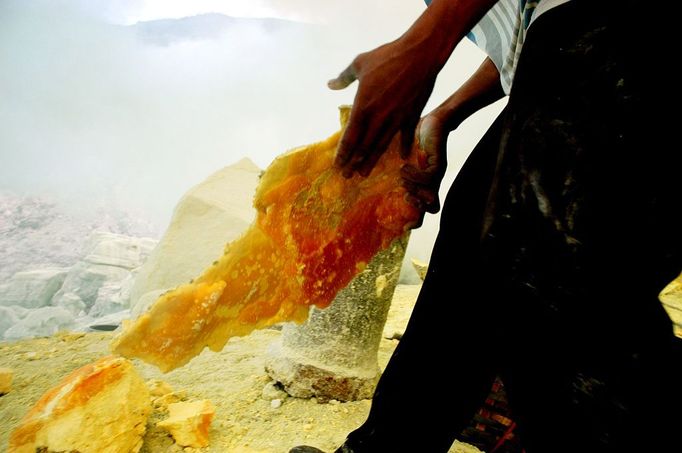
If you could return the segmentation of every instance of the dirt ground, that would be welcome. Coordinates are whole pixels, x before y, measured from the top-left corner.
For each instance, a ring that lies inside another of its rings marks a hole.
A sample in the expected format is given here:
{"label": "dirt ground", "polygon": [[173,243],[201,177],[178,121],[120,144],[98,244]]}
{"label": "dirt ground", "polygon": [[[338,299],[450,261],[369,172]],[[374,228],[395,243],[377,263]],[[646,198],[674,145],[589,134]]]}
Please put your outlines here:
{"label": "dirt ground", "polygon": [[[271,401],[261,398],[262,389],[270,380],[264,370],[264,359],[268,346],[281,334],[275,330],[254,331],[249,337],[231,339],[221,353],[206,351],[187,365],[164,375],[155,368],[136,360],[134,365],[145,379],[161,379],[167,382],[177,391],[185,391],[187,400],[210,399],[216,408],[216,415],[212,424],[209,447],[202,449],[183,448],[176,445],[167,433],[154,425],[167,416],[156,409],[150,418],[142,452],[175,452],[188,451],[242,453],[286,453],[290,447],[302,444],[312,445],[331,452],[343,442],[345,435],[363,422],[370,407],[370,400],[346,403],[332,402],[319,404],[313,399],[286,398],[278,409],[271,406]],[[0,344],[0,367],[9,367],[15,371],[12,392],[0,397],[0,451],[5,449],[11,432],[24,414],[46,390],[54,386],[66,374],[107,354],[111,333],[61,333],[51,337]],[[385,340],[380,343],[379,364],[384,367],[399,340]],[[479,451],[460,443],[452,448],[451,452],[475,452]],[[403,300],[400,305],[403,311],[410,306]],[[406,319],[405,313],[393,313],[391,317],[400,316]],[[408,291],[409,297],[413,297],[415,291]]]}

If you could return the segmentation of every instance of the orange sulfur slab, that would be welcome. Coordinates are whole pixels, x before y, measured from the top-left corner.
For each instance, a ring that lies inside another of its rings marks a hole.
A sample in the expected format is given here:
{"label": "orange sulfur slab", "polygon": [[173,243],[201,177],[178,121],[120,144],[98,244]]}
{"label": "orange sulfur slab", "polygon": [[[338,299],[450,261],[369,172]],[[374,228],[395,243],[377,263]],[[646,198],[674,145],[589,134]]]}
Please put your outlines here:
{"label": "orange sulfur slab", "polygon": [[[227,245],[223,255],[191,283],[183,285],[161,296],[149,310],[135,321],[124,324],[124,330],[112,343],[113,352],[129,357],[137,357],[166,371],[182,366],[207,347],[215,351],[221,350],[230,337],[247,335],[251,331],[285,321],[305,321],[311,305],[323,308],[330,304],[340,289],[344,288],[378,252],[386,248],[420,217],[420,211],[405,201],[405,190],[401,184],[400,169],[404,162],[400,159],[398,140],[394,141],[367,179],[357,175],[347,180],[333,164],[341,130],[324,141],[293,150],[277,158],[263,174],[254,199],[258,217],[241,238]],[[349,113],[348,108],[341,108],[341,122],[344,127]]]}

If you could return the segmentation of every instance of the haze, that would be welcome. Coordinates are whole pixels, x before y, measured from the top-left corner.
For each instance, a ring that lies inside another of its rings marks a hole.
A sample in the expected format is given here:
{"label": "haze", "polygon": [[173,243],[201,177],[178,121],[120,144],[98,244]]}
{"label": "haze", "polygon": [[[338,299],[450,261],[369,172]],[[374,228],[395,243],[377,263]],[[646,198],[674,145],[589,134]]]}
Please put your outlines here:
{"label": "haze", "polygon": [[[420,0],[347,0],[343,2],[321,2],[312,0],[214,1],[156,1],[0,0],[0,191],[42,196],[47,195],[82,210],[104,203],[121,206],[155,224],[162,232],[178,199],[190,187],[217,170],[247,156],[263,169],[277,155],[288,149],[322,139],[338,128],[337,105],[352,103],[355,87],[337,93],[326,89],[326,81],[344,68],[356,54],[398,37],[426,7]],[[470,43],[462,43],[442,74],[427,110],[441,102],[479,65],[483,55]],[[450,139],[450,179],[499,109],[497,105],[461,127]],[[430,218],[424,228],[413,236],[412,254],[426,260],[436,227],[435,218]]]}

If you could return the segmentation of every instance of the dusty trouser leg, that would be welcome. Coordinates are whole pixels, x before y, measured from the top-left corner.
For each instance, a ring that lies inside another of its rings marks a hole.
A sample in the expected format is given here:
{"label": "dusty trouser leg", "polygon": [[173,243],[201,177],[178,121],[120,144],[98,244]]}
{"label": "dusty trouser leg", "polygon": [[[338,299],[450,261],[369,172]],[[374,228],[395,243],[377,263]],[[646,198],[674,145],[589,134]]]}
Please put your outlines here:
{"label": "dusty trouser leg", "polygon": [[[675,437],[682,423],[680,392],[674,390],[682,379],[680,345],[672,335],[671,324],[655,296],[682,268],[682,224],[680,216],[682,153],[669,147],[677,131],[663,127],[667,120],[654,107],[661,91],[659,79],[637,37],[631,36],[639,14],[647,7],[643,2],[623,2],[601,12],[576,1],[541,16],[528,33],[508,107],[513,118],[499,174],[493,237],[488,241],[509,297],[501,308],[506,324],[508,352],[503,361],[502,373],[515,419],[520,424],[522,443],[529,453],[590,451],[607,452],[642,451],[678,451],[680,442]],[[655,45],[664,45],[667,41],[659,38]]]}
{"label": "dusty trouser leg", "polygon": [[431,259],[427,275],[406,331],[380,380],[372,401],[372,407],[367,421],[349,436],[345,446],[356,452],[410,451],[431,452],[447,451],[459,431],[464,427],[486,396],[495,373],[492,342],[497,331],[492,305],[495,300],[479,271],[478,250],[481,217],[487,198],[498,149],[502,118],[498,118],[468,159],[450,190],[443,208],[440,230]]}

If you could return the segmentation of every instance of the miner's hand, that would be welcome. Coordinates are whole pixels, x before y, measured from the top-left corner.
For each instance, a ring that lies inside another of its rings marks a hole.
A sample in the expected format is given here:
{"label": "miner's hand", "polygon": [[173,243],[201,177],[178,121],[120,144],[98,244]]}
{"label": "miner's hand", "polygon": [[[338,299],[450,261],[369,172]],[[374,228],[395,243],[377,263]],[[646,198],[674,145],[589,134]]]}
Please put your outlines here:
{"label": "miner's hand", "polygon": [[[436,213],[440,210],[439,191],[441,182],[447,167],[447,155],[446,142],[450,130],[445,127],[445,122],[436,115],[430,114],[422,119],[417,126],[415,146],[417,147],[417,165],[405,164],[401,169],[401,175],[403,179],[403,186],[407,189],[406,200],[423,212]],[[423,220],[423,214],[418,223],[412,228],[418,228]]]}
{"label": "miner's hand", "polygon": [[400,39],[369,52],[357,56],[350,66],[328,84],[331,89],[343,89],[357,79],[359,83],[348,124],[337,151],[336,164],[342,169],[344,176],[351,177],[356,171],[364,176],[369,175],[379,158],[385,151],[396,133],[401,132],[402,154],[406,158],[410,153],[415,130],[422,111],[432,91],[437,73],[426,61],[429,57],[416,52],[414,47]]}

